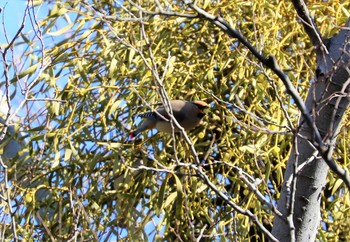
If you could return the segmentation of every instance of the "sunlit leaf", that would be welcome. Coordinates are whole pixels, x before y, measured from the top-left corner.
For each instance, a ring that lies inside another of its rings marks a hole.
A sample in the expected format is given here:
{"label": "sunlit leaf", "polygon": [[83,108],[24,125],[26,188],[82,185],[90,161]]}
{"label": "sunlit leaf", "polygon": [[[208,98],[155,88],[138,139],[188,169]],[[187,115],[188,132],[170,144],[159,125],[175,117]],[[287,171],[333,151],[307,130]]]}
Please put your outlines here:
{"label": "sunlit leaf", "polygon": [[74,24],[72,23],[70,24],[69,24],[57,31],[53,32],[49,32],[46,34],[53,36],[57,36],[61,35],[65,33],[72,28]]}

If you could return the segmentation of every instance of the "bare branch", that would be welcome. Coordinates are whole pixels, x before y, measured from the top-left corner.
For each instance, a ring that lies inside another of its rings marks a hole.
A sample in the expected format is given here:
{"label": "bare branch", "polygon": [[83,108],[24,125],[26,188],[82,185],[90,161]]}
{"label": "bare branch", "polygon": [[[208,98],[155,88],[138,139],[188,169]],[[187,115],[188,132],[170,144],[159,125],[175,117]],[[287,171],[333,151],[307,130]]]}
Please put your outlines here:
{"label": "bare branch", "polygon": [[7,167],[4,163],[0,155],[0,163],[2,167],[4,170],[4,183],[6,195],[5,196],[5,200],[7,204],[8,209],[11,217],[11,224],[14,240],[14,241],[18,241],[17,230],[16,225],[17,227],[16,222],[14,214],[11,196],[10,190],[11,191],[8,178],[8,171]]}
{"label": "bare branch", "polygon": [[[286,134],[291,131],[292,131],[292,127],[284,126],[282,126],[274,122],[264,119],[245,109],[241,101],[237,95],[235,96],[236,102],[239,104],[232,103],[225,101],[218,97],[213,93],[208,91],[204,87],[199,84],[197,84],[203,91],[215,99],[215,100],[228,106],[233,106],[234,108],[239,110],[239,111],[244,113],[249,116],[256,121],[262,126],[266,127],[248,127],[248,124],[242,122],[238,120],[235,120],[238,124],[248,128],[249,129],[253,129],[259,131],[265,132],[269,134]],[[264,124],[269,124],[277,127],[286,129],[288,131],[275,131],[268,129]]]}
{"label": "bare branch", "polygon": [[206,20],[210,21],[230,36],[237,39],[245,46],[250,50],[252,54],[268,68],[272,70],[280,79],[284,84],[286,88],[287,92],[294,100],[298,108],[301,112],[303,119],[312,130],[312,141],[313,145],[319,152],[329,167],[337,176],[343,180],[346,186],[350,189],[350,175],[346,171],[336,164],[332,157],[332,149],[330,145],[325,143],[324,142],[313,117],[310,113],[303,100],[289,78],[281,69],[274,56],[270,56],[266,58],[257,51],[256,48],[251,45],[248,40],[243,37],[239,31],[235,30],[221,17],[212,15],[208,13],[193,3],[188,3],[187,1],[188,6],[197,12],[198,12],[199,16]]}
{"label": "bare branch", "polygon": [[257,188],[257,186],[261,180],[257,179],[256,179],[254,183],[250,182],[242,172],[239,172],[239,178],[247,185],[249,190],[254,193],[254,194],[258,199],[261,203],[267,205],[272,212],[273,210],[273,213],[281,218],[282,218],[283,215],[281,213],[273,204],[269,202],[266,198]]}
{"label": "bare branch", "polygon": [[268,68],[272,70],[281,80],[284,84],[286,88],[288,93],[291,95],[302,114],[303,117],[307,123],[313,130],[315,137],[316,141],[320,147],[324,146],[321,136],[309,111],[305,105],[303,100],[294,86],[287,75],[281,70],[279,65],[274,57],[270,56],[266,58],[257,51],[256,48],[251,45],[248,40],[243,37],[239,31],[233,29],[223,18],[216,16],[210,14],[206,12],[193,3],[187,4],[193,9],[198,12],[201,17],[211,22],[217,26],[231,37],[236,38],[245,46],[250,50],[252,54]]}
{"label": "bare branch", "polygon": [[[200,161],[196,150],[193,144],[189,138],[186,132],[180,125],[173,115],[169,101],[170,100],[164,87],[163,82],[164,75],[160,77],[151,46],[153,45],[148,38],[144,27],[144,23],[142,21],[140,24],[141,30],[141,34],[143,41],[145,41],[149,57],[149,60],[143,55],[142,49],[138,49],[131,47],[140,55],[143,60],[145,64],[152,73],[155,83],[159,88],[159,94],[166,111],[168,112],[173,129],[176,127],[180,132],[183,136],[185,142],[189,145],[191,153],[194,159],[194,164],[186,164],[182,163],[178,160],[176,160],[178,165],[186,165],[195,171],[198,177],[212,190],[222,199],[230,206],[236,211],[244,215],[248,216],[267,237],[272,241],[277,241],[274,237],[264,226],[258,219],[258,217],[250,211],[242,208],[236,204],[226,195],[219,189],[212,182],[202,169],[202,165]],[[150,169],[156,171],[156,170],[164,172],[169,171],[166,169],[155,169],[142,166],[142,169]],[[143,16],[143,12],[141,9],[139,13],[141,19]]]}
{"label": "bare branch", "polygon": [[278,241],[264,226],[258,219],[258,217],[250,211],[248,210],[243,209],[232,201],[232,200],[215,186],[201,168],[194,165],[190,167],[195,170],[197,174],[214,192],[236,211],[240,213],[249,217],[257,226],[268,238],[271,241]]}
{"label": "bare branch", "polygon": [[56,241],[56,240],[53,236],[51,232],[46,224],[46,222],[42,219],[39,211],[36,211],[36,217],[43,226],[45,230],[49,236],[51,240],[52,241]]}
{"label": "bare branch", "polygon": [[293,172],[291,177],[291,184],[287,184],[287,199],[286,206],[288,211],[287,218],[286,217],[289,226],[290,236],[290,241],[294,242],[295,240],[295,228],[294,219],[295,203],[297,187],[298,171],[298,166],[299,152],[298,147],[297,136],[295,136],[293,140],[294,143],[293,146],[295,150],[294,157],[293,168]]}
{"label": "bare branch", "polygon": [[323,42],[323,39],[321,35],[314,22],[310,16],[308,9],[304,1],[305,0],[292,0],[292,2],[297,12],[297,13],[301,20],[303,24],[305,31],[309,36],[311,40],[313,45],[317,47],[322,47],[322,48],[328,55],[328,51],[326,47]]}

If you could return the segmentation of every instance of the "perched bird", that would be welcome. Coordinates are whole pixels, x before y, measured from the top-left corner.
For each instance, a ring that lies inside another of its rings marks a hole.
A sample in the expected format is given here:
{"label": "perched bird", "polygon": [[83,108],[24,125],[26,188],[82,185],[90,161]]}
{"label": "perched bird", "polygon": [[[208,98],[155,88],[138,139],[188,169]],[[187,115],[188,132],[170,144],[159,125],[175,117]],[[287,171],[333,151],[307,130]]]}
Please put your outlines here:
{"label": "perched bird", "polygon": [[[186,130],[190,130],[196,127],[199,123],[201,119],[205,116],[204,109],[210,106],[202,101],[193,101],[175,100],[171,100],[170,105],[174,116],[178,123]],[[141,117],[145,119],[142,124],[134,131],[130,133],[130,138],[133,138],[143,131],[155,128],[159,131],[168,133],[172,132],[172,127],[170,123],[170,118],[163,105],[156,110],[157,112],[148,112],[137,116]],[[174,124],[175,132],[179,131]],[[158,112],[161,116],[156,113]],[[166,118],[167,120],[163,119]]]}

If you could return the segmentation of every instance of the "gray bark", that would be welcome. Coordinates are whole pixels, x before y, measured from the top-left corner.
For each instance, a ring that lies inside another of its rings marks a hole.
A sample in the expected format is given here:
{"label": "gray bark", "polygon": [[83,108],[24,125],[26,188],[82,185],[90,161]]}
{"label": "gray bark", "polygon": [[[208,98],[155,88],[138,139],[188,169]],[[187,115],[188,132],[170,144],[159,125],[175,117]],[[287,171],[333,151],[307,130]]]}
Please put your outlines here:
{"label": "gray bark", "polygon": [[[280,241],[315,241],[316,235],[320,225],[320,204],[323,189],[326,183],[326,179],[328,171],[328,166],[312,145],[314,136],[310,127],[301,118],[299,122],[299,129],[297,138],[290,156],[285,174],[285,178],[277,208],[283,213],[285,220],[276,216],[274,223],[272,234]],[[314,82],[310,88],[306,102],[306,107],[310,110],[325,144],[330,146],[327,155],[331,157],[340,125],[345,112],[349,105],[350,100],[348,96],[349,92],[349,73],[347,69],[350,65],[350,29],[345,27],[339,34],[327,40],[323,41],[323,47],[321,46],[317,49],[317,75]],[[350,26],[350,19],[345,26]],[[323,48],[327,47],[327,51]]]}

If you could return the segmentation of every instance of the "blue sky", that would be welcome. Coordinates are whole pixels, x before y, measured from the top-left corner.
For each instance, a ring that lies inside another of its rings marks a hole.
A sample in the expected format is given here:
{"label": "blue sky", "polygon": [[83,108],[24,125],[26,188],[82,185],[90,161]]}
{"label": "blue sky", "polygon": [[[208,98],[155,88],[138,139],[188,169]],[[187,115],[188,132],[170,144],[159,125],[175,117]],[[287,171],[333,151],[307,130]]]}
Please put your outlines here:
{"label": "blue sky", "polygon": [[[12,40],[16,34],[22,23],[26,7],[27,1],[25,0],[0,0],[0,6],[1,10],[0,17],[0,44],[2,47],[7,44],[7,42]],[[27,16],[22,33],[26,33],[32,31],[32,28],[29,16]],[[150,222],[145,226],[145,230],[148,235],[155,229],[154,225]],[[20,46],[17,46],[14,51],[15,58],[22,54],[22,48],[24,48],[24,45]],[[15,97],[13,104],[13,108],[15,108],[23,97],[18,92],[18,98]],[[41,15],[46,13],[45,5],[40,8]],[[5,91],[4,86],[0,87],[0,103],[1,101],[1,92]],[[159,217],[154,217],[154,221],[156,224],[163,215]],[[120,236],[122,237],[126,236],[127,232],[123,230]],[[4,66],[0,65],[0,76],[3,72],[3,67]],[[12,59],[12,55],[8,53],[7,58],[8,60]],[[5,108],[4,105],[0,105],[0,110],[7,112],[2,108]],[[152,239],[154,235],[150,235],[150,239]],[[7,41],[5,37],[5,32],[8,39]]]}
{"label": "blue sky", "polygon": [[[24,11],[26,7],[26,2],[22,0],[0,0],[0,6],[1,10],[0,17],[0,44],[2,48],[8,41],[6,40],[5,33],[9,41],[13,38],[21,25],[23,18]],[[2,93],[5,91],[3,86],[0,89],[0,103],[2,103]],[[7,110],[7,107],[1,105],[0,109],[4,114]],[[3,65],[0,65],[0,73],[3,74]],[[25,30],[29,28],[25,26]]]}
{"label": "blue sky", "polygon": [[[0,6],[1,10],[0,17],[0,44],[3,51],[5,46],[6,47],[8,43],[12,41],[22,24],[25,24],[21,34],[31,33],[33,34],[33,28],[30,16],[27,12],[24,23],[23,20],[25,15],[27,4],[27,0],[0,0]],[[25,43],[20,45],[13,45],[13,52],[11,51],[7,52],[6,58],[7,62],[10,66],[9,71],[9,77],[11,80],[14,76],[14,71],[12,59],[16,60],[15,65],[18,73],[27,69],[30,62],[28,56],[23,55],[26,47]],[[24,97],[21,93],[20,86],[18,83],[16,88],[17,92],[11,103],[12,105],[12,114]],[[0,80],[0,112],[5,113],[8,111],[7,105],[4,105],[4,99],[3,94],[5,91],[5,86],[1,84],[4,80],[3,78]],[[31,15],[35,14],[36,18],[38,19],[45,14],[47,14],[47,5],[43,4],[33,12],[31,10]],[[45,104],[42,102],[31,103],[37,108],[32,110],[38,110]],[[21,117],[27,115],[27,112],[22,108],[24,110],[20,110],[15,114]],[[0,66],[0,77],[3,76],[4,71],[2,63]],[[15,85],[10,88],[10,92],[14,93]],[[22,87],[24,82],[26,77],[22,79]],[[23,42],[22,37],[17,40]]]}
{"label": "blue sky", "polygon": [[[4,27],[6,30],[6,34],[7,34],[9,38],[13,38],[21,25],[22,20],[23,18],[23,14],[26,7],[26,1],[22,0],[0,0],[1,16],[0,42],[2,45],[5,41],[4,31]],[[29,30],[30,29],[29,24],[25,24],[25,30]]]}

